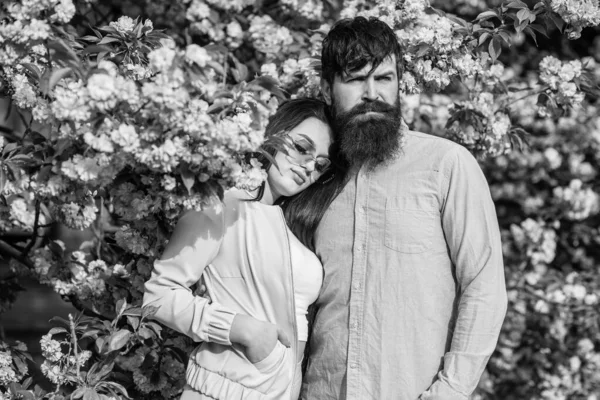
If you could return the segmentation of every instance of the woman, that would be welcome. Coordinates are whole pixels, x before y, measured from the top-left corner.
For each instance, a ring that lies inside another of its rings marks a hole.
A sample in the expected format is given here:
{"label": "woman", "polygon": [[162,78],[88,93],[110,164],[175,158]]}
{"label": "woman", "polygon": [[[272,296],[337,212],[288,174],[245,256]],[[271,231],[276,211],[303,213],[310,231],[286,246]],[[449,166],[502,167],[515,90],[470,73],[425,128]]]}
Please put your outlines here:
{"label": "woman", "polygon": [[[320,180],[319,185],[326,179],[332,136],[325,103],[314,99],[297,99],[284,103],[270,120],[266,130],[266,152],[273,156],[265,158],[268,178],[261,188],[253,193],[233,189],[226,193],[222,208],[184,214],[178,223],[171,239],[160,260],[156,261],[152,275],[145,286],[144,305],[159,306],[155,319],[201,343],[191,355],[186,375],[187,385],[181,399],[208,399],[239,400],[268,399],[297,399],[301,381],[301,362],[308,333],[307,308],[317,298],[323,278],[322,266],[316,256],[292,234],[278,205],[285,199],[287,215],[294,210],[305,210],[294,216],[294,227],[311,248],[314,229],[333,195],[331,190],[316,205],[298,204],[293,197]],[[202,277],[211,301],[194,295],[189,288]],[[267,159],[274,159],[276,165],[272,165]],[[268,143],[280,143],[273,147]]]}

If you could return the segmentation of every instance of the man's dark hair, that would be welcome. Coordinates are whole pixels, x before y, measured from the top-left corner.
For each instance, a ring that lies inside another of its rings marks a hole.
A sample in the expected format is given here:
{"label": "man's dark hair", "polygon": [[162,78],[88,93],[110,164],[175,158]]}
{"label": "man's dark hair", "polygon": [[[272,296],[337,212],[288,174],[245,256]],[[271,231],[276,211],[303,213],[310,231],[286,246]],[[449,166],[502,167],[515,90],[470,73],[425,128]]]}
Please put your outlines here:
{"label": "man's dark hair", "polygon": [[335,75],[359,70],[370,62],[374,70],[384,60],[392,55],[396,56],[398,74],[400,78],[401,71],[402,51],[394,31],[384,22],[374,17],[366,18],[362,16],[350,19],[343,19],[335,23],[330,31],[323,41],[321,58],[322,64],[322,78],[332,85]]}

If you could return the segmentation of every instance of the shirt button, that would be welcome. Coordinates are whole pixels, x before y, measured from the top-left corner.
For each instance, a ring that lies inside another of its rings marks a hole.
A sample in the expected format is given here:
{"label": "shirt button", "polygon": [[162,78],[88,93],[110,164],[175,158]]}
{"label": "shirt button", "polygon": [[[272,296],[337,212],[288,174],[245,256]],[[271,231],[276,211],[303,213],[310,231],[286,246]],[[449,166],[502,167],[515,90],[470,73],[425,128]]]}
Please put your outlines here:
{"label": "shirt button", "polygon": [[358,325],[358,323],[356,322],[352,322],[351,325],[351,329],[357,329]]}
{"label": "shirt button", "polygon": [[350,366],[351,369],[355,369],[359,366],[355,363],[351,363]]}
{"label": "shirt button", "polygon": [[359,290],[361,286],[360,282],[355,282],[353,285],[353,289],[355,290]]}

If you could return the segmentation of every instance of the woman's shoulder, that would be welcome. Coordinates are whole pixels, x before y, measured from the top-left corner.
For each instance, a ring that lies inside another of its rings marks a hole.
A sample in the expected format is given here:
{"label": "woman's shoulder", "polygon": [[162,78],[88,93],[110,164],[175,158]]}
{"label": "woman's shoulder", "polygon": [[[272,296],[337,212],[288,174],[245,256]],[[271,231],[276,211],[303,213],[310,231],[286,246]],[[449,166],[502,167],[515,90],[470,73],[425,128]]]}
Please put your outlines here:
{"label": "woman's shoulder", "polygon": [[224,204],[235,204],[243,202],[251,201],[254,199],[253,195],[249,192],[245,190],[235,188],[231,188],[226,190],[224,194],[223,199]]}

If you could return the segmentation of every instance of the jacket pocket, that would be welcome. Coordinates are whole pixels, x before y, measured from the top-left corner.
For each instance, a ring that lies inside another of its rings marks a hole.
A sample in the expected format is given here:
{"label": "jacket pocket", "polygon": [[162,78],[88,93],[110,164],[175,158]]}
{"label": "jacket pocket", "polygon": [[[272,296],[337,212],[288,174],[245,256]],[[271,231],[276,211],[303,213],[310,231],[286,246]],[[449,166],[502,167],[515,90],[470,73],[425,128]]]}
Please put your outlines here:
{"label": "jacket pocket", "polygon": [[436,226],[440,226],[440,215],[434,198],[413,196],[409,197],[395,197],[386,199],[385,214],[384,245],[388,248],[403,253],[410,253],[415,254],[422,253],[430,249],[434,240]]}
{"label": "jacket pocket", "polygon": [[275,346],[271,352],[262,360],[256,363],[253,363],[254,367],[262,373],[269,373],[276,369],[280,365],[284,358],[285,354],[285,346],[278,340]]}

